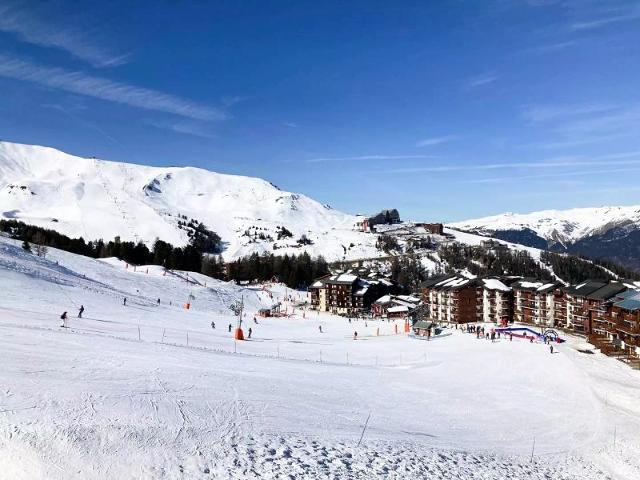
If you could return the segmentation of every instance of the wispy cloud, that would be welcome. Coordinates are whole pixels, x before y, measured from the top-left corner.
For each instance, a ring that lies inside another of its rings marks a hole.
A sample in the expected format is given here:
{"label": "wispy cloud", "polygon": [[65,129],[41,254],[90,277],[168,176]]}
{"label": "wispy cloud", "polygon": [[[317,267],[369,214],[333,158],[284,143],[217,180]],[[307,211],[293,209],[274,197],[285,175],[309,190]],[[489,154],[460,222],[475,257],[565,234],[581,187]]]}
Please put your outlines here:
{"label": "wispy cloud", "polygon": [[12,57],[0,54],[0,76],[31,82],[36,84],[77,94],[138,108],[169,113],[200,120],[221,120],[227,118],[227,114],[222,110],[197,103],[177,96],[154,90],[113,81],[104,78],[93,76],[77,71],[71,71],[55,67],[42,66]]}
{"label": "wispy cloud", "polygon": [[235,96],[225,96],[221,98],[221,104],[225,107],[230,107],[239,103],[246,101],[250,97],[237,95]]}
{"label": "wispy cloud", "polygon": [[548,105],[526,106],[523,110],[523,116],[527,121],[534,122],[542,122],[552,120],[559,118],[573,117],[590,114],[599,113],[615,109],[616,105],[606,104],[580,104],[576,105]]}
{"label": "wispy cloud", "polygon": [[291,122],[283,122],[283,125],[287,127],[294,128],[298,128],[298,124]]}
{"label": "wispy cloud", "polygon": [[560,157],[537,162],[507,162],[465,165],[461,164],[451,164],[390,169],[378,171],[378,173],[414,174],[417,173],[441,173],[452,172],[504,170],[523,169],[536,169],[590,167],[612,166],[633,165],[640,165],[640,151],[633,151],[616,154],[606,155],[589,158],[584,158],[572,156],[566,157]]}
{"label": "wispy cloud", "polygon": [[145,121],[147,124],[157,128],[172,131],[178,133],[197,137],[207,139],[214,139],[218,137],[212,130],[210,126],[193,120],[165,121],[154,119],[150,119]]}
{"label": "wispy cloud", "polygon": [[579,42],[575,40],[571,40],[565,41],[545,44],[523,50],[523,52],[527,53],[540,54],[548,53],[560,51],[569,48],[577,46]]}
{"label": "wispy cloud", "polygon": [[13,5],[0,6],[0,31],[13,35],[21,41],[39,46],[58,49],[67,52],[73,56],[89,63],[95,67],[111,67],[123,64],[128,62],[130,54],[121,52],[117,53],[108,48],[98,44],[95,39],[96,33],[88,34],[85,29],[71,28],[54,24],[48,19],[36,16],[31,12]]}
{"label": "wispy cloud", "polygon": [[490,84],[498,80],[499,76],[494,72],[486,72],[466,79],[465,84],[465,88],[474,88],[479,87]]}
{"label": "wispy cloud", "polygon": [[640,7],[639,9],[636,3],[633,7],[619,14],[607,16],[579,22],[576,22],[570,25],[571,30],[577,31],[582,30],[587,30],[599,28],[611,24],[630,21],[640,19]]}
{"label": "wispy cloud", "polygon": [[463,181],[463,183],[471,183],[475,184],[490,183],[504,183],[525,180],[548,179],[555,178],[578,177],[598,175],[608,175],[616,173],[625,173],[640,172],[640,167],[636,167],[634,168],[626,168],[610,169],[612,168],[593,170],[579,170],[568,172],[563,172],[543,174],[516,176],[505,176],[489,178],[473,179]]}
{"label": "wispy cloud", "polygon": [[360,161],[391,160],[405,160],[418,159],[435,158],[431,156],[421,155],[363,155],[361,156],[331,157],[323,157],[311,158],[306,160],[307,163],[333,162],[354,161]]}
{"label": "wispy cloud", "polygon": [[62,105],[58,104],[43,104],[42,107],[58,111],[70,118],[74,121],[98,133],[108,140],[114,143],[118,144],[119,142],[113,136],[108,133],[102,128],[95,123],[86,119],[75,113],[75,109],[66,107]]}
{"label": "wispy cloud", "polygon": [[558,148],[570,148],[612,141],[623,137],[636,136],[640,133],[640,104],[621,105],[598,103],[593,104],[528,106],[523,111],[522,116],[532,126],[545,128],[545,141],[534,146],[547,149]]}
{"label": "wispy cloud", "polygon": [[458,138],[457,136],[453,135],[447,135],[449,136],[433,137],[424,139],[417,142],[416,145],[418,147],[425,147],[438,145],[450,142]]}

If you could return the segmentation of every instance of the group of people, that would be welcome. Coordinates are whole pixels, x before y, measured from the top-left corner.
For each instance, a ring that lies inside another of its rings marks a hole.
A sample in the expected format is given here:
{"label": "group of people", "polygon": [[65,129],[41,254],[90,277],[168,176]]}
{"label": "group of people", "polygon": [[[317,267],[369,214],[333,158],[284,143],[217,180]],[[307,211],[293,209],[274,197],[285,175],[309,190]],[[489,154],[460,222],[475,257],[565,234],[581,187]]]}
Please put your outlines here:
{"label": "group of people", "polygon": [[[61,314],[60,319],[62,320],[61,327],[67,328],[67,323],[68,315],[67,311],[65,311]],[[82,318],[83,313],[85,309],[83,305],[81,305],[78,312],[77,318]]]}
{"label": "group of people", "polygon": [[[497,339],[501,339],[501,332],[497,331],[492,328],[489,332],[485,332],[485,327],[481,325],[467,324],[465,327],[467,333],[475,333],[477,339],[484,338],[493,342]],[[545,336],[544,341],[545,345],[549,345],[551,354],[555,353],[554,352],[554,348],[552,344],[553,339],[549,336]],[[528,339],[532,344],[535,339],[534,335],[530,336],[524,334],[524,339],[527,340]],[[508,337],[510,341],[513,341],[513,334],[509,332],[505,332],[505,337]]]}

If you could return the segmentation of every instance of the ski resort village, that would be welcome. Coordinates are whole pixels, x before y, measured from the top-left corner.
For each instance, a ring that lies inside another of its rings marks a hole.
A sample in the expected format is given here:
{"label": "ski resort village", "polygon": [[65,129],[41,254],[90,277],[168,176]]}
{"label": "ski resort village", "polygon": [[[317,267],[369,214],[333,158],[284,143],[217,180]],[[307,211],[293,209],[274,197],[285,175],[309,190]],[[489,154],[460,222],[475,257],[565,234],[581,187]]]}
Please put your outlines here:
{"label": "ski resort village", "polygon": [[640,480],[640,29],[640,0],[324,1],[182,1],[0,0],[0,480]]}
{"label": "ski resort village", "polygon": [[51,149],[1,142],[0,297],[0,473],[9,479],[205,478],[495,478],[634,479],[640,477],[640,355],[640,275],[618,264],[515,243],[444,225],[435,218],[426,222],[406,221],[394,207],[362,216],[343,214],[301,195],[284,192],[259,179],[225,176],[203,170],[145,167],[70,156]]}

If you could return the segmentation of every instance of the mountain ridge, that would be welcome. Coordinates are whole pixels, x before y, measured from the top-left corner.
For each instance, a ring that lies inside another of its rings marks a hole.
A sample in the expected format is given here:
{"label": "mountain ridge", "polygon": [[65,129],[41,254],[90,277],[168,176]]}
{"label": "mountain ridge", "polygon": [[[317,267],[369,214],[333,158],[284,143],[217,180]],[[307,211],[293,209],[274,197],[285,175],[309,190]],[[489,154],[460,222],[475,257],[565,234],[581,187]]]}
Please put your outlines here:
{"label": "mountain ridge", "polygon": [[520,244],[548,250],[610,260],[640,270],[640,205],[577,208],[564,210],[544,210],[523,214],[508,213],[452,223],[447,226],[459,230],[501,239]]}
{"label": "mountain ridge", "polygon": [[[189,238],[179,224],[184,220],[194,218],[219,234],[225,243],[224,258],[231,259],[255,252],[274,251],[282,253],[299,253],[306,251],[313,255],[322,254],[332,259],[377,256],[374,236],[353,231],[356,217],[333,209],[302,194],[283,191],[264,179],[219,173],[195,167],[159,167],[79,157],[52,148],[0,141],[0,218],[12,218],[43,227],[50,228],[70,236],[108,240],[118,236],[125,240],[152,242],[157,237],[176,245],[185,245]],[[292,233],[290,237],[276,238],[283,228]],[[313,242],[302,245],[296,242],[304,236]]]}

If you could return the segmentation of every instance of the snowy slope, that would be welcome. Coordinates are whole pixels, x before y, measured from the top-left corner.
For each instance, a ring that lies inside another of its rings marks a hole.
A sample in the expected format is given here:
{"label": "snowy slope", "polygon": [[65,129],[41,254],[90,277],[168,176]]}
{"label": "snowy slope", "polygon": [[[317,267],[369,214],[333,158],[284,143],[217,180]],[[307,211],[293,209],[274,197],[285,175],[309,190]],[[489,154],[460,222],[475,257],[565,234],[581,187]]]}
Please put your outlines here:
{"label": "snowy slope", "polygon": [[616,226],[632,226],[636,228],[640,228],[640,206],[619,207],[580,208],[567,210],[547,210],[524,214],[508,213],[471,220],[452,223],[449,226],[454,228],[481,233],[491,234],[500,231],[529,229],[544,239],[565,244],[575,242],[589,236],[601,234]]}
{"label": "snowy slope", "polygon": [[[0,237],[0,434],[0,470],[5,479],[155,478],[160,479],[258,478],[329,479],[337,478],[530,479],[634,479],[640,475],[637,449],[640,444],[639,372],[601,354],[585,355],[576,350],[586,346],[574,337],[550,355],[545,345],[519,341],[491,343],[453,329],[452,335],[426,342],[394,334],[393,324],[386,321],[351,321],[324,313],[296,311],[290,318],[260,319],[256,325],[250,317],[263,304],[284,298],[281,286],[249,291],[219,281],[198,286],[150,267],[133,270],[114,260],[94,260],[51,249],[46,260],[24,252],[18,242]],[[244,295],[253,340],[235,344],[226,327],[233,319],[226,307],[227,300],[235,300]],[[58,328],[61,310],[71,312],[67,329]],[[191,311],[178,306],[190,292],[195,298]],[[75,309],[81,303],[86,307],[84,318],[76,318]],[[303,293],[288,291],[286,295],[303,300]],[[131,300],[125,308],[120,300],[124,294]],[[612,445],[613,427],[617,427],[615,449]],[[529,459],[535,437],[534,460]],[[293,303],[283,304],[292,313]],[[200,285],[208,279],[197,275]]]}
{"label": "snowy slope", "polygon": [[[69,236],[109,240],[119,235],[123,240],[152,242],[158,237],[176,245],[187,243],[186,232],[178,227],[178,222],[186,217],[198,220],[221,236],[226,245],[223,255],[227,260],[254,252],[301,253],[304,249],[313,255],[322,254],[332,260],[375,256],[375,236],[351,231],[356,217],[335,210],[303,195],[281,191],[263,179],[220,174],[197,168],[167,167],[153,167],[76,157],[51,148],[0,142],[0,218],[12,218],[56,230]],[[276,231],[282,225],[293,233],[293,238],[278,240]],[[295,241],[304,234],[313,241],[313,245],[299,247]],[[261,233],[272,237],[274,241],[262,241],[255,237]],[[243,235],[249,228],[249,236]]]}

